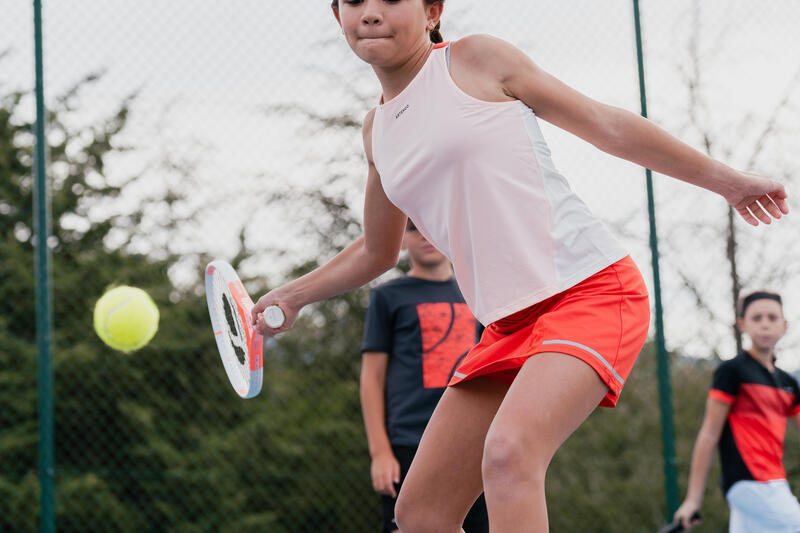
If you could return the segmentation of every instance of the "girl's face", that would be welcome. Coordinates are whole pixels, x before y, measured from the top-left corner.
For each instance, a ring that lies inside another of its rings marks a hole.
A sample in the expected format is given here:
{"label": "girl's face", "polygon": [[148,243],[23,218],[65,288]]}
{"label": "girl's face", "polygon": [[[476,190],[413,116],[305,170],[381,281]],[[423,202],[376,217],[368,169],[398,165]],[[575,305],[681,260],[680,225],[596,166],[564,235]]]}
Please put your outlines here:
{"label": "girl's face", "polygon": [[373,66],[390,67],[403,63],[420,47],[426,47],[430,45],[429,31],[439,20],[442,10],[442,3],[438,2],[430,5],[424,0],[339,0],[339,7],[334,12],[349,45],[359,58]]}
{"label": "girl's face", "polygon": [[782,306],[776,301],[769,299],[760,299],[754,301],[747,306],[744,317],[737,320],[740,330],[749,336],[755,349],[762,351],[771,351],[787,330],[787,323],[783,315]]}

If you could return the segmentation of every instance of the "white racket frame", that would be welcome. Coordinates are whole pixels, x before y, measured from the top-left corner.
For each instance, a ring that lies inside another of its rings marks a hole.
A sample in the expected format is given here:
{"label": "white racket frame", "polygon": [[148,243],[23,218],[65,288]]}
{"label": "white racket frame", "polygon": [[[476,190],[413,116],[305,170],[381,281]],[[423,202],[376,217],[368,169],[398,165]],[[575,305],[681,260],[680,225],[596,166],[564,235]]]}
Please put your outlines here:
{"label": "white racket frame", "polygon": [[[205,270],[206,297],[211,321],[220,357],[232,387],[241,398],[248,399],[256,396],[261,392],[263,377],[263,336],[257,332],[250,319],[252,310],[254,304],[232,266],[224,260],[215,260],[208,264]],[[224,312],[214,289],[214,273],[220,275],[232,302],[236,307],[235,312],[241,322],[246,339],[246,361],[249,367],[249,384],[243,377],[241,368],[229,339],[229,326],[224,316]]]}

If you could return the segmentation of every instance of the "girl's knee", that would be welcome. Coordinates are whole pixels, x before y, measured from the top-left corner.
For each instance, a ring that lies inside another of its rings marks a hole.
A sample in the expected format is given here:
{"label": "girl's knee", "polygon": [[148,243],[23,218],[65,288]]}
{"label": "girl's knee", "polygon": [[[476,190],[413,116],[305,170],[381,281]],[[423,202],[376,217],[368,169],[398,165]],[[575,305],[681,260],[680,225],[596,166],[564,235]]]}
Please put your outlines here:
{"label": "girl's knee", "polygon": [[426,531],[420,528],[425,524],[425,511],[419,501],[415,503],[413,495],[409,495],[407,491],[401,490],[395,504],[395,520],[398,528],[405,533],[412,533]]}
{"label": "girl's knee", "polygon": [[437,509],[406,491],[401,490],[395,505],[395,519],[398,527],[402,533],[429,533],[456,532],[461,531],[460,522],[449,519],[443,509]]}
{"label": "girl's knee", "polygon": [[409,499],[406,495],[407,492],[401,488],[396,500],[394,509],[395,521],[398,525],[398,528],[401,521],[406,522],[410,518],[410,514],[413,508],[413,504],[407,500]]}
{"label": "girl's knee", "polygon": [[521,435],[516,435],[512,432],[490,432],[485,442],[482,465],[482,471],[484,484],[491,486],[495,485],[510,486],[520,483],[543,483],[546,470],[549,463],[549,456],[535,445],[527,444]]}

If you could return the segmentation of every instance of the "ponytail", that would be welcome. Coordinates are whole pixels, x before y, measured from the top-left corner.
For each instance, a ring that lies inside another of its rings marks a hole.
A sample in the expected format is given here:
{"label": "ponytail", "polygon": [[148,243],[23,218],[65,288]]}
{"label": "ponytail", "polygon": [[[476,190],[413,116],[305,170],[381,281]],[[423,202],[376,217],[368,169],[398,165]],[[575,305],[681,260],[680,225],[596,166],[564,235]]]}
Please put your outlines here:
{"label": "ponytail", "polygon": [[441,22],[438,22],[434,29],[430,31],[429,35],[432,42],[436,44],[444,42],[444,40],[440,31],[441,27]]}

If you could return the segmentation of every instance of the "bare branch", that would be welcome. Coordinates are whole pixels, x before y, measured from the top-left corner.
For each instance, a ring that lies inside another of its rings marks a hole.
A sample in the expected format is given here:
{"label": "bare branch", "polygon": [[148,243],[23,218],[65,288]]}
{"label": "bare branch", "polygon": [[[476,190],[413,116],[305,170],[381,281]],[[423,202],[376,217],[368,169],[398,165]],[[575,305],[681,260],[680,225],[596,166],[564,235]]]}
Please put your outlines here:
{"label": "bare branch", "polygon": [[791,97],[800,79],[800,66],[799,66],[792,78],[787,85],[784,95],[774,108],[761,133],[751,155],[746,168],[750,169],[754,168],[756,161],[762,152],[767,140],[777,132],[777,123],[780,116],[789,106]]}

